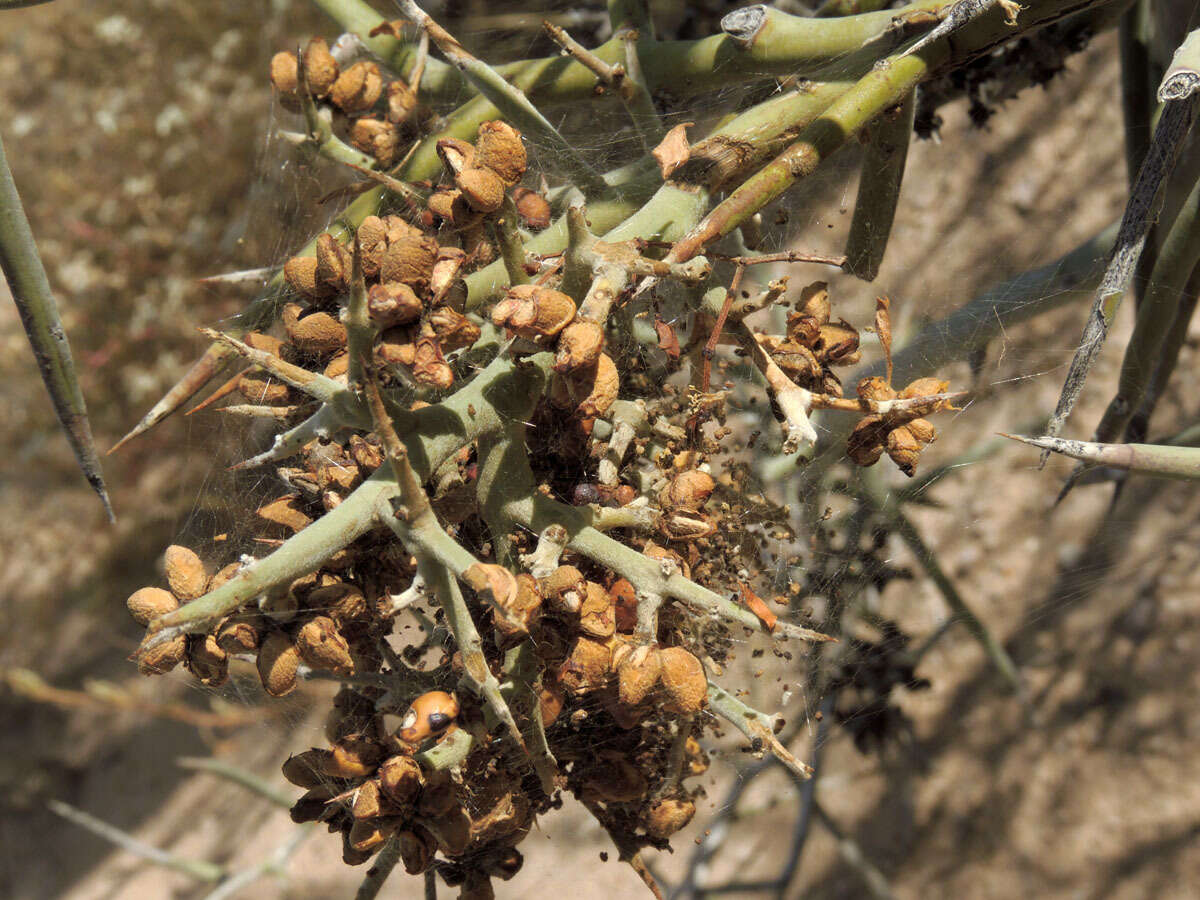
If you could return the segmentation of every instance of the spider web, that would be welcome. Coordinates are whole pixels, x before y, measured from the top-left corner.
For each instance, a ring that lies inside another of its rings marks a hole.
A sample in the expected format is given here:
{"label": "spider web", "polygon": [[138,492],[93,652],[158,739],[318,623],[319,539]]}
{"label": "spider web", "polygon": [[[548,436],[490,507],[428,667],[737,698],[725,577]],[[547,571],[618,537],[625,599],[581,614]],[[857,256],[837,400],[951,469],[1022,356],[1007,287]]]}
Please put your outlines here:
{"label": "spider web", "polygon": [[[749,385],[745,361],[724,354],[714,368],[714,384],[740,383],[728,396],[731,459],[744,460],[752,473],[742,489],[762,499],[726,513],[722,528],[759,548],[755,587],[765,597],[801,587],[799,603],[819,622],[834,603],[846,609],[839,646],[821,649],[823,672],[840,669],[838,694],[814,692],[812,650],[792,642],[781,659],[768,639],[734,636],[734,656],[722,681],[745,689],[753,707],[782,714],[796,755],[811,761],[820,755],[823,780],[852,779],[872,756],[855,755],[848,737],[878,726],[879,705],[856,708],[847,695],[868,691],[881,659],[940,659],[940,645],[970,645],[909,548],[875,516],[867,516],[854,547],[843,546],[857,507],[846,495],[799,496],[798,481],[768,462],[779,455],[780,431],[765,392]],[[836,314],[862,329],[869,325],[877,292],[892,296],[898,347],[923,325],[966,302],[979,288],[1053,259],[1118,210],[1123,178],[1111,153],[1104,160],[1107,203],[1083,211],[1054,237],[1014,238],[1013,216],[1046,225],[1043,183],[1021,176],[1012,160],[1044,158],[1035,130],[1009,127],[1003,118],[984,132],[967,130],[961,108],[950,107],[942,145],[914,143],[891,248],[878,281],[869,286],[836,272],[801,266],[764,266],[751,269],[742,288],[752,294],[783,274],[790,278],[788,302],[811,280],[829,281]],[[949,514],[966,539],[947,541],[966,562],[952,569],[970,574],[971,560],[991,553],[981,534],[996,526],[989,507],[961,485],[998,474],[993,459],[970,457],[981,436],[1000,428],[1028,433],[1047,412],[1076,343],[1075,317],[1057,314],[1028,326],[1003,327],[974,371],[963,361],[941,369],[956,390],[970,386],[980,398],[936,422],[944,437],[921,457],[921,471],[948,468],[920,492],[918,500],[956,505]],[[763,823],[790,820],[793,835],[804,835],[813,814],[811,790],[788,782],[783,770],[757,758],[741,735],[726,727],[726,736],[709,744],[715,766],[700,779],[709,795],[688,836],[717,821],[685,868],[686,849],[673,860],[658,859],[667,884],[689,886],[734,868],[749,883],[774,878],[779,836],[763,836]],[[249,540],[256,507],[284,491],[272,467],[232,473],[226,467],[259,451],[269,443],[271,429],[207,413],[213,423],[195,438],[214,462],[178,535],[208,560],[230,561],[243,553],[263,555]],[[329,163],[301,164],[276,131],[298,128],[295,118],[276,108],[256,161],[257,178],[241,218],[262,251],[262,265],[278,265],[326,222],[337,205],[320,207],[316,199],[353,178]],[[841,252],[853,210],[859,153],[849,149],[763,212],[763,252],[796,248],[830,255]],[[599,172],[625,164],[642,155],[637,137],[620,105],[609,101],[548,109],[547,116]],[[701,97],[662,102],[664,128],[691,121],[692,140],[766,90],[734,84]],[[443,23],[492,63],[546,54],[546,43],[534,32],[474,28],[447,16]],[[886,759],[920,756],[919,732],[903,713],[870,751]],[[1027,626],[1059,614],[1085,596],[1091,586],[1037,600],[1025,609]],[[548,148],[530,141],[530,185],[543,175],[552,187],[562,183],[562,169]],[[258,703],[252,672],[238,674],[220,696],[245,704]],[[638,345],[636,363],[650,371],[665,372],[662,352]],[[1083,90],[1068,74],[1052,99],[1071,115],[1069,100]],[[294,733],[310,719],[310,710],[297,706],[274,726]],[[884,706],[907,709],[920,685],[898,685]],[[994,228],[1010,236],[993,247],[963,233]],[[764,311],[754,322],[761,330],[782,330],[780,311]],[[679,310],[666,319],[687,343],[691,317]],[[686,366],[667,380],[683,399],[692,374]],[[883,477],[888,495],[905,486],[885,458]],[[943,537],[947,528],[924,508],[914,515]],[[973,168],[973,178],[949,170],[952,137],[957,164]],[[863,333],[867,362],[880,358],[878,343]],[[722,866],[704,855],[719,850],[733,854]],[[828,416],[817,424],[823,437],[837,432]],[[412,631],[407,620],[397,626],[396,646]],[[715,283],[728,283],[729,266],[718,266]],[[919,661],[915,677],[938,677]],[[811,573],[820,573],[826,590],[814,590]],[[600,23],[585,44],[606,38]],[[1026,302],[1039,307],[1052,298],[1037,295]],[[295,751],[309,746],[297,735]]]}

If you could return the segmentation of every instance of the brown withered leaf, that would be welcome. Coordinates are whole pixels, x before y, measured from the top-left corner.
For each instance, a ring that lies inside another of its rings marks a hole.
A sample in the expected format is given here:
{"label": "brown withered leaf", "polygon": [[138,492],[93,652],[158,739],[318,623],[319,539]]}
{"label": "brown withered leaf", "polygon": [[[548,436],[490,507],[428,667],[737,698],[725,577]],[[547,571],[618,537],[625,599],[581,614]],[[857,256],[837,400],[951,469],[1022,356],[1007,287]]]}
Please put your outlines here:
{"label": "brown withered leaf", "polygon": [[667,179],[674,171],[687,162],[690,156],[690,147],[687,136],[687,128],[695,124],[692,122],[686,122],[673,127],[651,153],[658,162],[663,179]]}
{"label": "brown withered leaf", "polygon": [[885,356],[886,372],[886,382],[891,385],[893,371],[893,366],[891,352],[892,336],[890,316],[890,299],[886,296],[881,296],[876,298],[875,329]]}
{"label": "brown withered leaf", "polygon": [[679,341],[671,325],[656,315],[654,325],[658,338],[660,348],[664,350],[669,358],[673,361],[680,359],[681,351]]}
{"label": "brown withered leaf", "polygon": [[775,629],[777,622],[777,617],[769,608],[763,599],[756,595],[746,583],[737,582],[741,593],[740,601],[759,619],[768,633],[772,633]]}

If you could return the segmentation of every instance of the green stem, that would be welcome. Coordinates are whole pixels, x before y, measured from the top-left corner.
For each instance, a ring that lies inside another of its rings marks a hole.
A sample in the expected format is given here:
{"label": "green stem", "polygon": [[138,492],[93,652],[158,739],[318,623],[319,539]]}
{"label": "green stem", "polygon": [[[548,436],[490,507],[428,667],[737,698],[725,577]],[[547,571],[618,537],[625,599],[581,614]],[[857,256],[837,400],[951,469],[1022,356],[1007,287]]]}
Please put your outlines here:
{"label": "green stem", "polygon": [[[1130,192],[1113,252],[1097,291],[1077,349],[1072,360],[1053,415],[1047,427],[1047,434],[1052,437],[1061,433],[1081,393],[1089,373],[1104,343],[1123,296],[1134,274],[1146,240],[1146,233],[1159,202],[1160,189],[1173,169],[1195,119],[1196,103],[1191,94],[1165,98],[1151,146]],[[1194,40],[1200,29],[1177,52],[1173,67],[1160,90],[1160,95],[1178,83],[1189,84],[1187,68],[1193,64],[1188,52],[1200,54],[1200,40]],[[1042,465],[1050,454],[1047,450],[1042,456]]]}
{"label": "green stem", "polygon": [[[807,177],[828,157],[884,110],[900,102],[914,86],[931,72],[952,61],[962,63],[1000,44],[1028,33],[1090,5],[1086,0],[1049,0],[1026,9],[1017,28],[1006,25],[999,10],[993,10],[958,31],[952,41],[938,41],[922,48],[920,53],[896,53],[878,62],[799,135],[798,139],[752,177],[748,179],[673,248],[667,259],[677,262],[689,259],[711,242],[729,233],[797,182]],[[797,19],[757,6],[730,15],[726,21],[742,13],[751,18],[745,39],[755,44],[774,29],[803,29],[814,25],[863,19],[867,16],[831,20]],[[890,16],[904,12],[900,10],[871,15]]]}
{"label": "green stem", "polygon": [[353,255],[349,301],[347,307],[345,321],[347,336],[348,364],[347,381],[351,391],[361,390],[364,383],[366,365],[373,357],[373,347],[375,336],[375,329],[369,317],[367,299],[367,290],[361,264],[361,248],[356,234],[353,249]]}
{"label": "green stem", "polygon": [[711,710],[732,724],[757,746],[771,751],[781,763],[803,781],[812,777],[813,770],[794,756],[777,738],[775,732],[778,716],[770,716],[752,708],[719,686],[710,682],[708,686],[708,705]]}
{"label": "green stem", "polygon": [[574,148],[542,114],[519,87],[507,80],[493,68],[468,52],[459,42],[411,0],[394,0],[402,13],[413,23],[427,32],[442,52],[480,94],[499,110],[500,115],[525,134],[526,138],[547,149],[552,156],[562,163],[572,183],[590,195],[597,195],[607,191],[607,185]]}
{"label": "green stem", "polygon": [[80,387],[68,341],[29,223],[21,203],[3,146],[0,139],[0,267],[7,281],[45,386],[50,396],[58,419],[84,476],[99,497],[110,520],[115,520],[92,435],[84,398]]}
{"label": "green stem", "polygon": [[1041,448],[1046,452],[1055,452],[1094,466],[1104,466],[1123,469],[1150,476],[1183,480],[1200,480],[1200,448],[1162,444],[1109,444],[1079,441],[1052,437],[1028,438],[1011,435],[1006,436],[1030,445]]}
{"label": "green stem", "polygon": [[225,878],[226,872],[224,867],[207,861],[184,858],[145,843],[122,830],[66,803],[56,800],[49,800],[48,807],[57,815],[96,834],[123,849],[158,866],[180,872],[198,881],[213,883]]}
{"label": "green stem", "polygon": [[393,836],[386,841],[356,892],[355,900],[375,900],[400,859],[400,845],[398,839]]}
{"label": "green stem", "polygon": [[1117,389],[1092,437],[1092,441],[1103,443],[1112,441],[1123,431],[1143,397],[1155,371],[1155,363],[1160,359],[1192,272],[1200,262],[1200,181],[1196,182],[1163,242],[1131,336],[1126,346]]}
{"label": "green stem", "polygon": [[[400,494],[391,467],[382,467],[351,493],[339,505],[296,534],[268,556],[242,568],[229,582],[152,623],[152,628],[163,641],[178,632],[203,630],[276,584],[280,584],[316,570],[334,554],[379,525],[375,512],[389,499]],[[424,480],[462,447],[480,436],[506,427],[514,420],[523,421],[528,415],[534,399],[542,394],[553,355],[544,352],[519,363],[499,357],[465,387],[439,404],[406,415],[401,424],[408,458],[418,478]]]}
{"label": "green stem", "polygon": [[452,768],[461,764],[467,758],[473,745],[474,741],[470,733],[464,729],[459,728],[428,750],[417,753],[415,757],[424,769],[441,770]]}
{"label": "green stem", "polygon": [[872,281],[876,277],[887,247],[902,184],[908,148],[912,133],[915,110],[915,91],[909,93],[898,107],[879,117],[867,130],[867,143],[862,162],[860,179],[853,217],[847,242],[845,270],[863,280]]}
{"label": "green stem", "polygon": [[224,760],[210,757],[183,757],[176,760],[179,766],[186,769],[207,772],[229,781],[254,793],[279,807],[286,809],[293,805],[295,799],[278,790],[258,775]]}
{"label": "green stem", "polygon": [[493,220],[493,228],[501,251],[503,263],[510,285],[529,284],[531,279],[524,267],[526,258],[523,243],[517,226],[518,214],[511,196],[506,195],[498,217]]}
{"label": "green stem", "polygon": [[[419,567],[428,583],[433,587],[462,658],[464,677],[496,718],[505,728],[524,756],[533,762],[520,730],[501,692],[499,683],[488,664],[484,654],[481,639],[454,574],[445,566],[423,557],[419,563]],[[553,793],[553,782],[547,783],[543,780],[543,789],[549,794]]]}

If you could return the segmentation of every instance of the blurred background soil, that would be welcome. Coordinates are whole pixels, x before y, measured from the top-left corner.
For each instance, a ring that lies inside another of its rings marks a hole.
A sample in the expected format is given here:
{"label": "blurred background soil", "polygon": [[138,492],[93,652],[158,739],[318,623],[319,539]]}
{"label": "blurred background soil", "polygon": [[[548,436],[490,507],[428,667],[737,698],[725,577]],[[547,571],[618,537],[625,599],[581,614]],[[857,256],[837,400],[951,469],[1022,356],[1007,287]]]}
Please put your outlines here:
{"label": "blurred background soil", "polygon": [[[914,741],[882,755],[862,756],[836,728],[825,746],[819,802],[902,897],[1193,897],[1200,882],[1200,779],[1196,779],[1200,492],[1190,485],[1131,482],[1106,522],[1111,488],[1082,488],[1051,513],[1065,463],[1037,473],[1034,453],[1013,446],[938,483],[916,519],[965,597],[1009,647],[1029,682],[1032,717],[998,686],[975,643],[954,629],[921,662],[932,689],[899,698],[914,723]],[[142,680],[126,657],[140,637],[122,602],[137,587],[158,582],[162,548],[181,535],[216,532],[232,508],[217,496],[227,455],[214,413],[174,418],[104,462],[119,521],[109,528],[59,434],[11,303],[0,301],[0,548],[0,671],[29,668],[57,688],[115,693],[118,702],[42,702],[0,686],[0,897],[189,898],[205,893],[185,876],[155,867],[50,814],[46,801],[60,798],[171,852],[238,868],[263,860],[293,834],[286,813],[213,777],[179,768],[180,756],[226,756],[287,791],[278,762],[317,738],[316,690],[265,705],[245,678],[216,695],[190,687],[182,674]],[[70,335],[99,446],[107,450],[203,349],[194,329],[239,309],[245,293],[197,284],[200,276],[279,261],[282,235],[318,222],[317,189],[264,148],[276,115],[264,75],[269,55],[329,26],[307,3],[274,0],[61,3],[0,14],[0,129]],[[1058,257],[1119,216],[1125,186],[1114,37],[1102,36],[1044,90],[1028,90],[978,131],[960,103],[945,110],[941,141],[914,143],[892,244],[875,286],[831,278],[833,295],[868,309],[874,290],[889,292],[902,316],[937,317],[989,284]],[[997,430],[1017,430],[1051,410],[1083,318],[1072,306],[1007,333],[992,345],[983,377],[995,390],[941,427],[944,436],[921,460],[933,467]],[[576,897],[636,896],[642,889],[593,824],[569,803],[526,842],[526,869],[499,896],[568,890]],[[705,878],[764,878],[781,863],[797,802],[784,780],[760,779],[743,803],[750,810]],[[363,873],[342,866],[338,841],[317,833],[277,876],[238,896],[348,898]],[[815,826],[789,897],[858,897],[864,890],[827,830]],[[940,595],[922,579],[891,584],[878,606],[920,640],[947,616]],[[1169,435],[1196,413],[1198,336],[1193,333],[1151,433]],[[705,778],[710,802],[655,869],[676,882],[735,770],[719,760]],[[818,186],[830,215],[811,212],[801,246],[839,246],[853,192],[838,179]],[[1078,437],[1097,420],[1114,382],[1127,311],[1072,421]],[[420,881],[395,875],[385,896],[420,897]],[[509,35],[531,44],[535,15]],[[971,380],[964,365],[945,371],[957,387]],[[916,566],[899,543],[888,549],[898,563]],[[448,24],[474,11],[454,3]],[[478,44],[488,25],[463,29]]]}

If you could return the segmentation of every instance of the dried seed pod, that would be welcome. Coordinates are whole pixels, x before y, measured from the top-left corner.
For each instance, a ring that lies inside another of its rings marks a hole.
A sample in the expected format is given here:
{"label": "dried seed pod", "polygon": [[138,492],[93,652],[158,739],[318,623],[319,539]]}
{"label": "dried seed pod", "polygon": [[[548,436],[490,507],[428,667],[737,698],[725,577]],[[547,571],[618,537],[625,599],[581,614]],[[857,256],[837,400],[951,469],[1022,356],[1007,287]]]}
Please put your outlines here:
{"label": "dried seed pod", "polygon": [[802,289],[796,309],[802,314],[816,319],[820,325],[829,321],[831,314],[831,303],[829,298],[828,283],[821,281],[816,281]]}
{"label": "dried seed pod", "polygon": [[382,333],[375,348],[375,355],[382,361],[389,364],[411,367],[416,360],[416,328],[411,326],[398,326],[387,330]]}
{"label": "dried seed pod", "polygon": [[660,505],[665,509],[698,511],[708,500],[715,488],[715,482],[709,474],[697,469],[678,473],[659,494]]}
{"label": "dried seed pod", "polygon": [[919,418],[906,423],[906,428],[918,442],[924,445],[931,443],[936,440],[937,434],[935,427],[927,419]]}
{"label": "dried seed pod", "polygon": [[654,804],[646,813],[645,822],[647,833],[652,837],[659,840],[665,840],[688,825],[696,812],[694,803],[686,799],[665,798]]}
{"label": "dried seed pod", "polygon": [[763,336],[760,342],[763,347],[786,374],[800,385],[812,389],[816,387],[815,380],[821,378],[824,373],[823,366],[810,348],[792,341],[782,341],[772,336]]}
{"label": "dried seed pod", "polygon": [[270,405],[281,404],[289,402],[292,396],[289,386],[262,372],[251,371],[242,373],[239,377],[237,390],[243,397],[253,403],[263,405]]}
{"label": "dried seed pod", "polygon": [[244,343],[255,349],[263,351],[275,356],[283,356],[284,341],[279,338],[257,332],[249,332],[243,338]]}
{"label": "dried seed pod", "polygon": [[257,517],[265,522],[279,525],[290,531],[297,532],[311,524],[312,520],[307,514],[302,511],[302,503],[298,494],[289,494],[271,501],[256,511]]}
{"label": "dried seed pod", "polygon": [[473,346],[482,334],[480,328],[467,317],[447,306],[439,306],[430,313],[428,321],[434,332],[443,351],[448,352]]}
{"label": "dried seed pod", "polygon": [[322,233],[316,240],[316,252],[317,266],[315,274],[318,282],[334,293],[341,293],[347,289],[352,265],[352,254],[330,234]]}
{"label": "dried seed pod", "polygon": [[387,117],[389,122],[399,125],[407,122],[417,108],[418,104],[418,98],[416,93],[403,78],[397,78],[387,85]]}
{"label": "dried seed pod", "polygon": [[551,208],[549,203],[541,194],[526,188],[515,188],[512,194],[518,213],[526,227],[535,231],[539,231],[549,226],[551,219]]}
{"label": "dried seed pod", "polygon": [[285,108],[295,111],[300,108],[298,93],[298,60],[294,53],[286,52],[279,52],[274,55],[270,61],[269,78],[274,88],[279,92],[281,102]]}
{"label": "dried seed pod", "polygon": [[335,353],[330,360],[326,362],[324,370],[322,372],[326,378],[340,378],[350,370],[350,355],[348,350],[341,350],[341,352]]}
{"label": "dried seed pod", "polygon": [[406,872],[411,875],[421,874],[428,869],[438,848],[436,839],[427,829],[415,824],[397,833],[396,837],[400,858]]}
{"label": "dried seed pod", "polygon": [[921,449],[921,445],[906,425],[900,425],[888,432],[886,437],[885,448],[888,454],[902,472],[910,477],[914,476]]}
{"label": "dried seed pod", "polygon": [[451,307],[460,313],[464,311],[467,297],[467,290],[461,274],[467,259],[465,251],[456,247],[439,247],[430,282],[430,291],[434,299],[434,303]]}
{"label": "dried seed pod", "polygon": [[[143,675],[153,675],[164,674],[170,671],[183,661],[186,655],[187,647],[186,635],[180,634],[168,640],[159,642],[147,649],[139,648],[136,654],[139,673]],[[143,642],[143,648],[149,640],[149,635]]]}
{"label": "dried seed pod", "polygon": [[614,602],[615,610],[616,629],[618,633],[631,633],[635,630],[637,619],[637,598],[636,591],[631,583],[624,577],[614,582],[609,588],[609,593]]}
{"label": "dried seed pod", "polygon": [[886,401],[896,397],[896,391],[889,385],[885,379],[878,376],[871,376],[861,380],[856,387],[856,395],[862,399],[872,401]]}
{"label": "dried seed pod", "polygon": [[323,761],[323,772],[328,776],[338,778],[364,778],[373,774],[382,760],[384,753],[379,743],[360,736],[351,735],[343,738],[332,746],[330,756]]}
{"label": "dried seed pod", "polygon": [[606,643],[581,635],[576,640],[568,656],[561,665],[558,674],[558,681],[566,691],[578,696],[601,687],[609,681],[612,656],[611,650]]}
{"label": "dried seed pod", "polygon": [[587,593],[586,581],[580,571],[575,566],[559,566],[549,575],[539,581],[538,586],[542,595],[553,610],[570,614],[577,614]]}
{"label": "dried seed pod", "polygon": [[327,749],[313,748],[312,749],[290,756],[281,769],[286,780],[295,786],[308,789],[319,787],[328,783],[328,778],[324,773],[324,764],[331,754]]}
{"label": "dried seed pod", "polygon": [[395,755],[385,760],[379,768],[378,773],[381,789],[390,802],[401,808],[407,808],[415,802],[422,787],[421,768],[411,756]]}
{"label": "dried seed pod", "polygon": [[382,465],[384,458],[383,451],[379,445],[368,441],[360,435],[351,435],[349,442],[351,457],[364,473],[372,473]]}
{"label": "dried seed pod", "polygon": [[227,619],[219,627],[216,633],[217,645],[228,654],[233,655],[253,654],[258,650],[262,637],[261,631],[255,622],[244,619]]}
{"label": "dried seed pod", "polygon": [[352,815],[357,820],[372,819],[388,814],[385,798],[382,797],[379,783],[374,780],[367,780],[360,785],[354,797],[352,808]]}
{"label": "dried seed pod", "polygon": [[662,664],[658,650],[649,646],[635,647],[618,665],[618,694],[621,705],[631,710],[639,707],[658,683],[662,672]]}
{"label": "dried seed pod", "polygon": [[[376,846],[366,850],[361,850],[354,848],[351,842],[350,829],[346,828],[342,833],[343,839],[342,860],[345,865],[356,866],[366,864],[380,847]],[[331,830],[335,830],[332,822],[330,826]]]}
{"label": "dried seed pod", "polygon": [[347,840],[353,849],[360,852],[374,851],[384,843],[390,835],[392,830],[388,825],[377,819],[375,820],[356,820],[351,827]]}
{"label": "dried seed pod", "polygon": [[300,318],[290,318],[285,308],[284,317],[285,329],[292,344],[303,353],[322,354],[334,352],[346,347],[347,337],[346,330],[342,323],[328,313],[318,311],[310,313]]}
{"label": "dried seed pod", "polygon": [[811,348],[820,340],[820,328],[824,321],[813,316],[802,313],[793,313],[787,318],[786,331],[787,339],[797,344]]}
{"label": "dried seed pod", "polygon": [[321,611],[340,626],[365,618],[369,611],[366,598],[360,589],[350,584],[339,583],[319,587],[311,591],[304,600],[309,608]]}
{"label": "dried seed pod", "polygon": [[417,321],[424,309],[423,303],[410,286],[401,282],[390,282],[373,285],[368,292],[367,304],[369,317],[382,329],[387,329],[397,325],[402,325]]}
{"label": "dried seed pod", "polygon": [[527,164],[527,156],[519,131],[503,121],[495,120],[481,124],[475,146],[475,165],[486,168],[494,172],[507,188],[514,186],[524,174]]}
{"label": "dried seed pod", "polygon": [[218,686],[228,681],[228,655],[219,646],[215,637],[210,634],[188,635],[185,661],[185,666],[202,684],[212,687]]}
{"label": "dried seed pod", "polygon": [[510,289],[505,298],[494,307],[491,314],[492,322],[499,327],[507,327],[520,336],[532,340],[555,337],[570,324],[576,314],[576,304],[567,294],[548,288],[534,285],[520,285]]}
{"label": "dried seed pod", "polygon": [[285,632],[275,631],[268,635],[262,644],[257,659],[257,667],[261,682],[266,690],[271,696],[280,697],[287,695],[295,688],[297,681],[297,671],[300,660],[298,651],[291,639]]}
{"label": "dried seed pod", "polygon": [[691,715],[699,711],[706,704],[707,690],[707,681],[703,666],[699,659],[682,647],[670,647],[660,651],[659,657],[662,668],[661,679],[663,690],[663,707],[666,711],[683,715]]}
{"label": "dried seed pod", "polygon": [[523,573],[516,576],[516,590],[511,599],[506,599],[502,604],[506,616],[493,611],[494,625],[500,637],[504,639],[506,644],[513,643],[526,637],[540,615],[542,603],[536,580],[531,575]]}
{"label": "dried seed pod", "polygon": [[314,299],[321,299],[329,296],[334,292],[317,279],[317,259],[313,256],[296,256],[288,260],[284,266],[284,275],[287,282],[295,291],[303,296]]}
{"label": "dried seed pod", "polygon": [[614,602],[602,585],[592,582],[586,582],[586,594],[579,612],[579,628],[585,634],[600,639],[609,638],[615,633],[616,615]]}
{"label": "dried seed pod", "polygon": [[812,347],[819,358],[831,365],[846,365],[856,363],[861,357],[859,351],[859,336],[856,329],[844,322],[820,325],[818,341]]}
{"label": "dried seed pod", "polygon": [[380,272],[380,282],[403,282],[419,292],[423,291],[428,287],[438,252],[437,241],[430,237],[405,236],[394,240],[389,240],[389,245],[381,263]]}
{"label": "dried seed pod", "polygon": [[911,382],[899,392],[899,398],[904,399],[910,399],[938,394],[946,392],[950,383],[933,377],[922,377]]}
{"label": "dried seed pod", "polygon": [[382,95],[383,89],[383,81],[378,67],[374,62],[360,61],[339,75],[329,91],[331,101],[349,115],[361,114],[372,108]]}
{"label": "dried seed pod", "polygon": [[432,193],[427,200],[427,209],[439,218],[452,221],[454,203],[462,195],[459,190],[440,189]]}
{"label": "dried seed pod", "polygon": [[473,145],[468,142],[454,138],[444,138],[437,142],[436,149],[439,157],[448,171],[455,176],[460,172],[474,165],[475,149]]}
{"label": "dried seed pod", "polygon": [[413,378],[418,382],[442,390],[448,390],[453,384],[454,378],[453,371],[445,359],[437,338],[431,335],[424,335],[418,338],[414,350],[414,356],[411,368]]}
{"label": "dried seed pod", "polygon": [[364,277],[369,280],[378,277],[382,261],[387,249],[387,228],[383,219],[376,216],[368,216],[362,221],[356,232],[360,255],[360,261]]}
{"label": "dried seed pod", "polygon": [[431,691],[420,696],[413,701],[406,713],[397,732],[397,738],[408,743],[417,743],[443,732],[455,722],[459,712],[458,703],[452,695],[442,691]]}
{"label": "dried seed pod", "polygon": [[855,464],[864,467],[874,465],[882,456],[889,429],[880,416],[872,415],[865,417],[856,424],[847,441],[847,454]]}
{"label": "dried seed pod", "polygon": [[328,812],[328,803],[335,794],[333,786],[326,783],[311,788],[294,803],[290,810],[290,817],[295,824],[301,824],[318,821]]}
{"label": "dried seed pod", "polygon": [[325,40],[319,37],[313,37],[308,42],[303,51],[305,74],[309,92],[316,98],[323,98],[329,93],[339,76],[339,67]]}
{"label": "dried seed pod", "polygon": [[673,510],[664,514],[660,520],[660,532],[670,540],[682,541],[697,540],[710,536],[717,531],[716,523],[702,513],[688,510]]}
{"label": "dried seed pod", "polygon": [[550,399],[553,404],[563,409],[572,409],[573,415],[584,419],[603,415],[617,399],[619,391],[619,374],[614,362],[608,355],[602,353],[593,369],[574,370],[568,375],[557,374],[551,385]]}
{"label": "dried seed pod", "polygon": [[486,215],[493,213],[500,209],[504,198],[504,184],[498,175],[489,168],[476,166],[464,169],[456,174],[455,183],[464,198],[473,210]]}
{"label": "dried seed pod", "polygon": [[388,121],[371,117],[365,117],[356,120],[352,126],[349,134],[351,145],[374,158],[380,166],[389,167],[399,158],[403,142],[403,133],[397,126]]}
{"label": "dried seed pod", "polygon": [[126,602],[127,608],[134,620],[142,626],[147,626],[154,620],[178,608],[179,604],[175,596],[169,591],[154,587],[146,587],[138,590],[129,596]]}
{"label": "dried seed pod", "polygon": [[565,328],[560,335],[553,367],[556,372],[566,373],[589,368],[595,365],[601,356],[604,345],[604,331],[598,323],[587,321],[574,321]]}
{"label": "dried seed pod", "polygon": [[341,634],[333,620],[325,616],[317,616],[305,623],[298,632],[296,638],[296,646],[303,662],[313,668],[345,676],[352,675],[355,669],[347,641]]}

